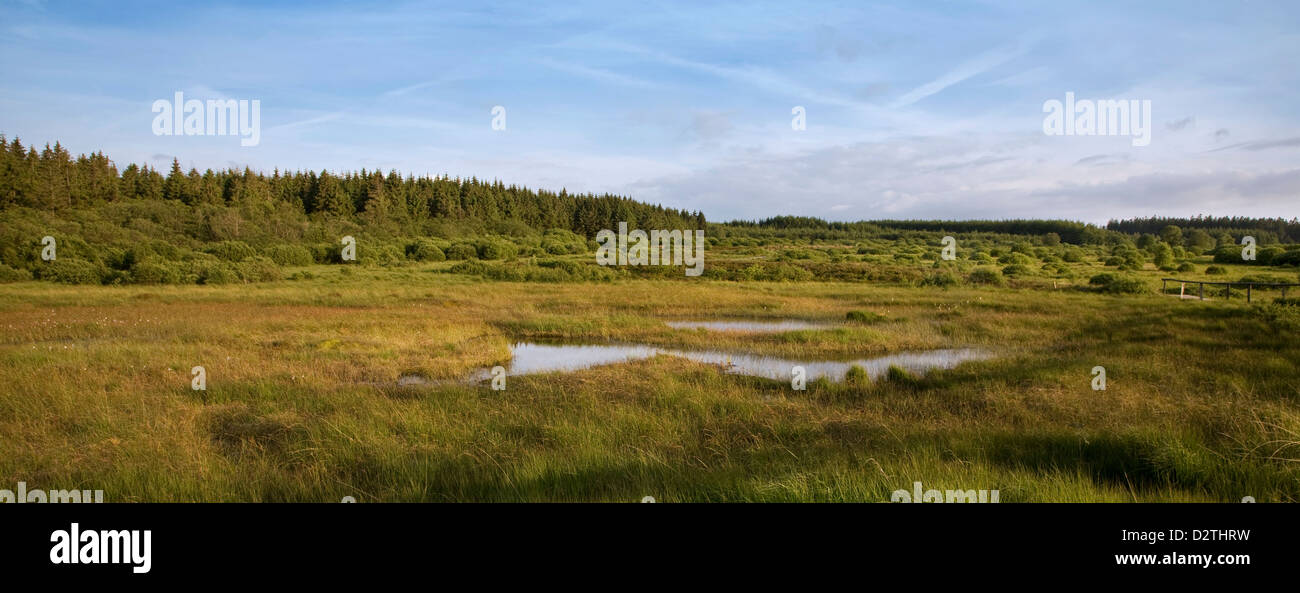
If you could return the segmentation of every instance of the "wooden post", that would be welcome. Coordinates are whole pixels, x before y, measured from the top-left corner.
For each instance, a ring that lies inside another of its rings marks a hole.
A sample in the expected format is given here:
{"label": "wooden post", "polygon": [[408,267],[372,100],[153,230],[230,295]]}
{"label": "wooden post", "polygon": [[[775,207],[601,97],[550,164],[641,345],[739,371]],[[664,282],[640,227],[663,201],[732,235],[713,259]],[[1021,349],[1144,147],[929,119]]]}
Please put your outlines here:
{"label": "wooden post", "polygon": [[1180,283],[1180,300],[1184,298],[1185,294],[1185,283]]}
{"label": "wooden post", "polygon": [[1204,301],[1204,282],[1198,283],[1199,285],[1199,294],[1200,300]]}
{"label": "wooden post", "polygon": [[1167,293],[1167,280],[1162,278],[1162,294]]}
{"label": "wooden post", "polygon": [[1251,299],[1251,293],[1253,286],[1253,284],[1247,284],[1247,302],[1250,303]]}

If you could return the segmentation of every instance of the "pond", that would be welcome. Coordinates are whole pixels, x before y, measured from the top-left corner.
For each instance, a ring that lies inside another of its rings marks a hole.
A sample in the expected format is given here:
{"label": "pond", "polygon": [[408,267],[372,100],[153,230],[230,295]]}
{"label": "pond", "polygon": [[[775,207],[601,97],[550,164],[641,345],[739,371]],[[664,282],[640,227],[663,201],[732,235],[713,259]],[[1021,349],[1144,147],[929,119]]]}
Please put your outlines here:
{"label": "pond", "polygon": [[[951,369],[964,362],[992,358],[992,353],[980,349],[964,348],[903,352],[876,357],[842,361],[830,360],[797,360],[735,352],[712,350],[693,351],[634,344],[575,345],[520,342],[510,346],[512,359],[505,367],[508,376],[514,376],[561,371],[570,372],[598,366],[645,359],[662,354],[720,366],[725,372],[779,380],[790,380],[793,366],[803,366],[809,381],[824,377],[832,381],[842,381],[851,366],[860,365],[873,380],[884,374],[892,364],[919,375],[933,369]],[[484,369],[473,376],[474,381],[485,380],[491,375]]]}

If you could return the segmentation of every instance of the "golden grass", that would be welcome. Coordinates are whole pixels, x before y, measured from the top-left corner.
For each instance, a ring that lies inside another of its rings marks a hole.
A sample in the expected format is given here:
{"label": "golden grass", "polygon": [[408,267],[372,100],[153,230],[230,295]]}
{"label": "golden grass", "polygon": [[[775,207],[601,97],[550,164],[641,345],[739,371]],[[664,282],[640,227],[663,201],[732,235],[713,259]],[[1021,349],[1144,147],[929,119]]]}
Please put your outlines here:
{"label": "golden grass", "polygon": [[[112,501],[360,500],[640,500],[888,500],[890,492],[921,480],[927,488],[1000,489],[1002,501],[1300,499],[1294,442],[1299,426],[1294,318],[1238,303],[1191,303],[1164,296],[1110,296],[1063,290],[953,288],[948,290],[839,283],[747,283],[633,280],[604,284],[537,284],[485,282],[437,272],[431,267],[392,270],[313,268],[316,279],[227,287],[69,287],[25,282],[0,287],[0,485],[26,481],[34,487],[103,489]],[[806,392],[668,357],[563,374],[511,377],[505,392],[455,382],[472,371],[507,361],[509,342],[520,338],[630,341],[688,348],[716,348],[807,359],[861,356],[901,350],[973,345],[994,349],[998,358],[906,381],[859,385],[812,384]],[[782,334],[719,334],[666,328],[661,319],[790,318],[841,323],[850,309],[883,313],[885,322]],[[199,364],[207,370],[207,391],[191,391],[189,369]],[[1090,389],[1090,369],[1099,364],[1108,370],[1108,390]],[[439,380],[427,385],[397,386],[404,374]]]}

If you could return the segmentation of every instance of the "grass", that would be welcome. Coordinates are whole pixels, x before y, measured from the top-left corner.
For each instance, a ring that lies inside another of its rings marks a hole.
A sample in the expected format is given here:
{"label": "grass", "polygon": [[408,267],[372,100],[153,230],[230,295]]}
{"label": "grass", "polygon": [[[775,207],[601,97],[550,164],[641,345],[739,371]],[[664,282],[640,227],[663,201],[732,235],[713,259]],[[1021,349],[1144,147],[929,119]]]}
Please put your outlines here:
{"label": "grass", "polygon": [[[311,279],[225,286],[67,286],[30,282],[0,285],[0,486],[103,489],[109,501],[376,501],[637,501],[648,494],[660,501],[886,501],[899,488],[1000,489],[1002,501],[1282,501],[1300,500],[1297,308],[1228,301],[1187,302],[1161,295],[1106,295],[1038,281],[1009,287],[912,287],[843,282],[782,283],[627,279],[604,283],[499,283],[443,272],[446,263],[396,269],[310,267]],[[510,377],[505,392],[455,382],[473,370],[508,361],[510,341],[525,338],[628,341],[691,348],[729,349],[798,359],[844,358],[912,349],[978,346],[996,351],[997,358],[920,376],[891,371],[883,381],[810,382],[807,391],[793,391],[788,384],[720,373],[713,367],[665,357],[562,374]],[[790,318],[840,324],[841,329],[763,334],[723,334],[667,328],[661,319]],[[189,369],[199,364],[207,370],[207,391],[191,391]],[[1107,369],[1107,390],[1092,391],[1090,370],[1099,364]],[[414,374],[440,381],[398,387],[398,377]]]}

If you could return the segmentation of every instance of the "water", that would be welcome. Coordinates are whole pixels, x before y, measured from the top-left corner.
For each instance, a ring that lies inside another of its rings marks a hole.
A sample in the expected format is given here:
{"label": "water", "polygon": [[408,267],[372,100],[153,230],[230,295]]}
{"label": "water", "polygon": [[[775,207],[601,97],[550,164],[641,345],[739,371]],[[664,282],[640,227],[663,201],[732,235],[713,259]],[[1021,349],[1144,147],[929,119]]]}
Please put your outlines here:
{"label": "water", "polygon": [[[520,342],[511,346],[512,359],[506,367],[507,375],[512,376],[560,371],[571,372],[597,366],[647,359],[660,354],[680,357],[707,364],[719,365],[725,372],[779,380],[790,380],[793,366],[804,366],[807,380],[825,377],[833,381],[842,381],[851,366],[860,365],[872,380],[884,374],[892,364],[921,375],[932,369],[951,369],[964,362],[992,358],[992,353],[974,348],[945,349],[896,353],[878,357],[846,361],[798,361],[776,357],[710,350],[691,351],[632,344],[585,345],[566,345]],[[474,376],[472,380],[481,381],[490,377],[485,369]]]}
{"label": "water", "polygon": [[668,321],[664,324],[677,329],[702,329],[714,331],[739,332],[777,333],[786,331],[827,329],[835,327],[834,325],[795,320],[766,321],[756,320],[744,320],[742,321]]}

